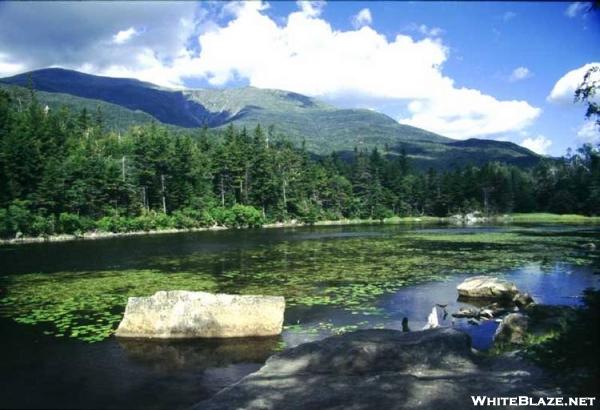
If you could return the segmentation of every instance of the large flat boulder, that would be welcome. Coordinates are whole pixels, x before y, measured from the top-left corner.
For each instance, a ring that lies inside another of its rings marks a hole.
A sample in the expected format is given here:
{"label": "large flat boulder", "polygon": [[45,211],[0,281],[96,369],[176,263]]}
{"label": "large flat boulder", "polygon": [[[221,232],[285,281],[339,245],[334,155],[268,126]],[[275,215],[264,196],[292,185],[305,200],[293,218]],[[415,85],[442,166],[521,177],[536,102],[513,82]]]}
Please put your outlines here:
{"label": "large flat boulder", "polygon": [[474,298],[497,299],[512,301],[514,297],[518,295],[519,291],[515,284],[506,280],[488,276],[477,276],[465,279],[462,283],[457,286],[458,293],[460,297]]}
{"label": "large flat boulder", "polygon": [[261,369],[220,392],[212,398],[197,404],[194,410],[261,409],[423,409],[432,410],[472,408],[472,394],[498,397],[529,395],[534,397],[561,394],[558,390],[549,385],[543,372],[520,359],[508,357],[494,358],[479,357],[471,351],[469,335],[450,328],[437,328],[418,332],[402,332],[394,330],[362,330],[301,345],[272,356]]}
{"label": "large flat boulder", "polygon": [[160,291],[149,297],[135,297],[129,298],[123,319],[115,333],[117,337],[151,338],[222,338],[279,335],[282,330],[285,305],[284,297],[277,296],[212,294],[204,292],[172,291]]}

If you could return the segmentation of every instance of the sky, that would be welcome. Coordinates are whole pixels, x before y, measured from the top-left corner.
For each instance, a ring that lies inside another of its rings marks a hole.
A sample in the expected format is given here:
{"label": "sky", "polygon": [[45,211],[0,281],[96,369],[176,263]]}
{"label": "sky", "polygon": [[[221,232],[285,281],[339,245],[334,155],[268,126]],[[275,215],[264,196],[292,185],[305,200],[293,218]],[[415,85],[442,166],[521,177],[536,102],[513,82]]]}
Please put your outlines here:
{"label": "sky", "polygon": [[0,78],[44,67],[62,67],[99,75],[135,78],[171,88],[223,88],[245,86],[282,89],[317,97],[342,108],[366,108],[382,112],[404,124],[409,124],[456,139],[478,138],[511,141],[545,155],[563,155],[569,146],[574,149],[584,143],[600,143],[600,131],[584,118],[585,106],[574,102],[574,91],[589,68],[600,63],[600,11],[589,12],[589,3],[547,2],[342,2],[249,1],[245,2],[0,2]]}

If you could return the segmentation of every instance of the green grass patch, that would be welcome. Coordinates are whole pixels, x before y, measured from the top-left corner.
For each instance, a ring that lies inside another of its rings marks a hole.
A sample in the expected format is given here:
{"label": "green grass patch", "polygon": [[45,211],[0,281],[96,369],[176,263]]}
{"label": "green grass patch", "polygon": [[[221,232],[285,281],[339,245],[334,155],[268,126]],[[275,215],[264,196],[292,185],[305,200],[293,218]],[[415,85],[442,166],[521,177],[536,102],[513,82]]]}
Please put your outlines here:
{"label": "green grass patch", "polygon": [[588,216],[572,214],[562,214],[540,213],[518,213],[510,215],[511,221],[517,223],[564,223],[568,224],[581,223],[600,223],[600,216]]}

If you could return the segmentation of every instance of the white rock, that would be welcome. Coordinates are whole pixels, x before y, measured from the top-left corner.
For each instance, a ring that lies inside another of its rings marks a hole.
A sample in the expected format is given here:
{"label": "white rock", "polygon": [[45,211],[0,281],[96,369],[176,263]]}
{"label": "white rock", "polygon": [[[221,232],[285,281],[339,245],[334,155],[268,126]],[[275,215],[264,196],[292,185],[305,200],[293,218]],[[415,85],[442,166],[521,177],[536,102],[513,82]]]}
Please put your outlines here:
{"label": "white rock", "polygon": [[514,283],[501,279],[485,276],[478,276],[474,277],[468,278],[458,285],[457,289],[460,296],[476,298],[489,298],[512,299],[519,291]]}
{"label": "white rock", "polygon": [[203,292],[174,291],[160,291],[149,297],[135,297],[129,298],[123,319],[115,333],[119,337],[158,338],[221,338],[277,335],[281,333],[285,306],[285,299],[280,296],[214,294]]}

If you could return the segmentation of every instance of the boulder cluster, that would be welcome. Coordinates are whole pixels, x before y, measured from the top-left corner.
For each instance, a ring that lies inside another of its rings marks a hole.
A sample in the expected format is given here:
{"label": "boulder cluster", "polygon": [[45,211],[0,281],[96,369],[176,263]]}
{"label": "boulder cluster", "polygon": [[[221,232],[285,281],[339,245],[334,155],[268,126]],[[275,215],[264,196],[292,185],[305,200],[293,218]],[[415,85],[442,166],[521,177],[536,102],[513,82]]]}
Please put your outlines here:
{"label": "boulder cluster", "polygon": [[527,314],[527,309],[535,304],[533,298],[527,293],[520,291],[514,283],[498,278],[486,276],[476,276],[464,280],[457,288],[460,300],[473,301],[477,302],[482,300],[492,302],[479,308],[475,307],[463,308],[452,314],[453,317],[461,318],[482,319],[486,320],[498,318],[500,322],[494,337],[494,342],[502,344],[524,344],[529,324],[529,318]]}

